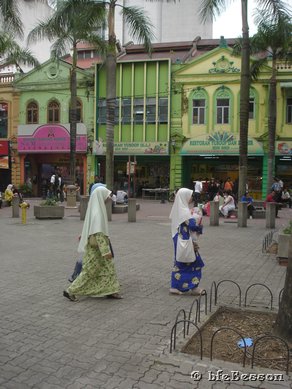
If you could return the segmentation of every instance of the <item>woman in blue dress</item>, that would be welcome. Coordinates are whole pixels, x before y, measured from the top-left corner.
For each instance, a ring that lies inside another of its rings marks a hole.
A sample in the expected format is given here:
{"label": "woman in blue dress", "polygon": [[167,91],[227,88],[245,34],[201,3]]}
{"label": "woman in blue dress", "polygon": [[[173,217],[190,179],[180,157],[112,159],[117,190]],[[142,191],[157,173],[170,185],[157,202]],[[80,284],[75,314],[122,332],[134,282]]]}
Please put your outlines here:
{"label": "woman in blue dress", "polygon": [[[174,246],[174,265],[171,277],[171,286],[170,293],[179,295],[186,294],[199,295],[202,293],[202,289],[198,287],[201,277],[201,270],[204,264],[198,252],[198,247],[196,243],[196,239],[198,235],[202,234],[201,215],[193,211],[190,207],[193,201],[192,190],[185,188],[180,188],[176,195],[174,203],[170,214],[171,224],[171,229]],[[195,258],[188,258],[183,262],[177,261],[177,250],[178,236],[182,239],[186,241],[191,238],[193,242],[195,254]]]}

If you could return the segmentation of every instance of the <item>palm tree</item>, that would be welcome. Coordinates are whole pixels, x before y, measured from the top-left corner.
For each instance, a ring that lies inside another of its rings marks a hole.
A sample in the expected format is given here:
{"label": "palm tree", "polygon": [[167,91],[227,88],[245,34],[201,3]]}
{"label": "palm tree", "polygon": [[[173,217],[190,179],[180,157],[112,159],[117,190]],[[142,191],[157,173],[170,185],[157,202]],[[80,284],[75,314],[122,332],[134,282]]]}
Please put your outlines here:
{"label": "palm tree", "polygon": [[277,107],[277,88],[277,62],[280,60],[286,61],[292,53],[291,38],[292,30],[291,17],[287,14],[284,13],[279,16],[276,21],[271,21],[266,13],[259,12],[256,19],[259,20],[258,31],[251,39],[251,53],[256,54],[266,52],[267,55],[263,58],[253,62],[252,65],[251,73],[254,79],[257,79],[261,67],[266,64],[270,59],[272,62],[272,70],[271,72],[268,103],[268,141],[269,145],[268,160],[267,190],[271,189],[274,172],[275,146]]}
{"label": "palm tree", "polygon": [[[239,198],[243,195],[246,189],[248,157],[248,150],[247,146],[248,134],[249,106],[249,93],[251,80],[250,73],[250,46],[248,20],[248,0],[241,0],[242,32],[242,45],[241,68],[240,93],[240,131],[239,164],[239,185],[238,194]],[[203,0],[202,5],[202,19],[205,20],[209,17],[213,18],[221,13],[230,2],[227,0]],[[280,0],[257,0],[258,5],[262,6],[264,12],[270,15],[271,20],[278,15],[288,10],[285,3]]]}
{"label": "palm tree", "polygon": [[114,136],[116,93],[116,48],[117,42],[115,32],[115,13],[118,6],[121,11],[125,23],[129,25],[130,29],[130,34],[139,41],[144,43],[145,49],[150,53],[151,47],[151,41],[154,37],[152,30],[152,25],[148,17],[144,15],[143,10],[137,7],[129,7],[118,4],[117,0],[111,0],[101,3],[105,5],[107,12],[107,17],[108,37],[106,59],[105,63],[106,65],[106,184],[112,189],[114,180]]}
{"label": "palm tree", "polygon": [[29,33],[28,40],[31,43],[46,38],[53,42],[51,54],[56,60],[72,49],[72,65],[70,75],[70,92],[71,96],[70,103],[69,119],[70,125],[70,180],[73,185],[75,181],[76,161],[76,138],[77,116],[77,47],[78,43],[84,41],[92,43],[102,51],[104,45],[102,39],[100,39],[97,33],[99,27],[101,26],[104,19],[104,7],[97,7],[95,2],[90,0],[66,0],[57,2],[57,6],[54,14],[46,20],[40,23]]}

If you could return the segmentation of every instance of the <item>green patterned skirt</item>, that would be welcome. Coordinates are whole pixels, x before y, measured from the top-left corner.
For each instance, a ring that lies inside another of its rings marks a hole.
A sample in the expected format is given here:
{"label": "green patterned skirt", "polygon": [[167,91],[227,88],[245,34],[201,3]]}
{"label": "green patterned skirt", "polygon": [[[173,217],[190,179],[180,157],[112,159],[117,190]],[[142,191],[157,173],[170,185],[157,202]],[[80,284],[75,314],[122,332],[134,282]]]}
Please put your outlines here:
{"label": "green patterned skirt", "polygon": [[88,244],[83,258],[82,271],[67,290],[70,295],[89,296],[100,297],[120,292],[120,286],[118,281],[113,259],[106,259],[101,256],[99,249],[93,248]]}

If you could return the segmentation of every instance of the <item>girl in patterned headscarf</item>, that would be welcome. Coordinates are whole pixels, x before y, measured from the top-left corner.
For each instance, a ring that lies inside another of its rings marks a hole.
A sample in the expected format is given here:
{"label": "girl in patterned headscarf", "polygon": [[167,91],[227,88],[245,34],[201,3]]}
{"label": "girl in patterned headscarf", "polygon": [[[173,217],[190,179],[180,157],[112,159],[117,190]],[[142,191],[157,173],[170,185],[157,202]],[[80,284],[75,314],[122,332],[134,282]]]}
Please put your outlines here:
{"label": "girl in patterned headscarf", "polygon": [[171,277],[171,286],[170,293],[175,294],[186,294],[199,295],[202,293],[202,289],[198,287],[201,277],[201,269],[204,265],[204,264],[198,252],[198,245],[194,242],[195,259],[190,258],[184,262],[177,261],[177,254],[178,234],[184,240],[188,240],[193,237],[194,233],[197,235],[202,234],[201,216],[189,208],[193,200],[193,191],[186,188],[181,188],[176,194],[174,203],[170,214],[171,224],[171,229],[174,246],[174,265]]}

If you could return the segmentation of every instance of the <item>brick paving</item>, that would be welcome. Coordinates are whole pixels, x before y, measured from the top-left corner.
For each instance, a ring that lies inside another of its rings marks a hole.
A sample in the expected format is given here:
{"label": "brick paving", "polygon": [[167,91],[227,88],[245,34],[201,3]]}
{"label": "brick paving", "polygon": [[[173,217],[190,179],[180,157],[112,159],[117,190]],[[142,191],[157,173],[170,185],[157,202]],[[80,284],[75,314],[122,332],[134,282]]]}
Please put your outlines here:
{"label": "brick paving", "polygon": [[[212,361],[179,353],[179,346],[173,353],[169,354],[170,332],[180,308],[188,311],[194,297],[169,295],[169,282],[172,263],[172,245],[168,215],[172,204],[141,200],[141,210],[137,212],[137,222],[129,223],[126,214],[114,214],[110,223],[110,232],[115,254],[115,261],[124,299],[116,300],[101,298],[82,298],[79,303],[72,303],[61,295],[68,284],[67,279],[73,269],[77,255],[77,238],[83,228],[77,209],[66,209],[64,220],[36,220],[33,216],[33,204],[40,200],[34,199],[31,203],[26,226],[21,224],[21,219],[11,217],[11,208],[0,209],[0,255],[1,261],[0,284],[0,389],[53,388],[156,389],[160,388],[175,389],[236,389],[241,388],[280,389],[292,388],[292,376],[283,375],[284,381],[279,382],[255,380],[211,381],[209,375],[221,369],[228,374],[233,370],[247,373],[277,373],[266,369],[244,368],[240,365],[219,361]],[[210,227],[208,218],[204,218],[205,231],[200,240],[200,252],[205,261],[201,285],[209,292],[212,281],[231,279],[237,282],[244,292],[248,284],[259,282],[266,284],[272,291],[274,298],[273,304],[276,310],[279,293],[283,286],[286,268],[279,265],[274,255],[262,254],[262,241],[267,231],[264,219],[248,220],[248,228],[237,228],[237,224],[220,222],[220,227]],[[250,292],[248,299],[252,305],[269,305],[269,294],[260,288]],[[222,286],[220,296],[236,303],[238,299],[236,288],[231,285]],[[276,220],[278,228],[285,226],[292,217],[292,210],[286,209],[279,212],[280,218]],[[192,371],[198,371],[201,380],[195,381],[191,376]],[[177,346],[185,341],[180,333]]]}

